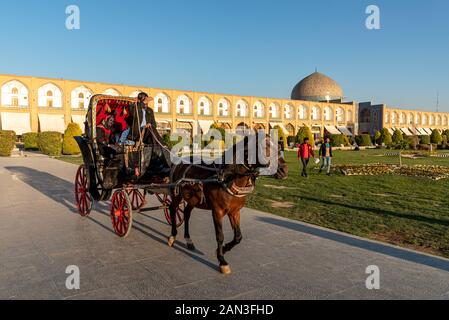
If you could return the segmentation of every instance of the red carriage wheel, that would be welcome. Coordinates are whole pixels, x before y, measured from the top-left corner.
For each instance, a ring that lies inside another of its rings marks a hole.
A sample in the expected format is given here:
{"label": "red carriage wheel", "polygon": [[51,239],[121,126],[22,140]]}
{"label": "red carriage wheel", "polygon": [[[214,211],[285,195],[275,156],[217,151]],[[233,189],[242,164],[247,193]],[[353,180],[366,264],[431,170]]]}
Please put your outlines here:
{"label": "red carriage wheel", "polygon": [[[163,208],[165,216],[166,219],[168,224],[171,225],[171,220],[169,207],[171,203],[171,197],[168,195],[164,195],[156,194],[156,196],[159,200],[159,201],[167,207]],[[183,223],[184,222],[183,215],[186,204],[187,203],[183,200],[182,200],[177,209],[176,216],[176,225],[178,229]]]}
{"label": "red carriage wheel", "polygon": [[136,210],[137,211],[141,209],[145,204],[145,194],[143,194],[137,189],[130,189],[132,190],[127,190],[128,195],[131,201],[132,206],[132,210]]}
{"label": "red carriage wheel", "polygon": [[111,210],[110,214],[112,222],[113,227],[116,234],[120,237],[127,237],[131,230],[132,224],[132,205],[130,200],[126,191],[122,190],[118,190],[113,193],[111,204]]}
{"label": "red carriage wheel", "polygon": [[83,217],[89,215],[92,209],[92,202],[93,204],[92,198],[89,192],[89,184],[87,176],[85,167],[84,165],[80,165],[77,171],[75,181],[75,198],[79,214]]}

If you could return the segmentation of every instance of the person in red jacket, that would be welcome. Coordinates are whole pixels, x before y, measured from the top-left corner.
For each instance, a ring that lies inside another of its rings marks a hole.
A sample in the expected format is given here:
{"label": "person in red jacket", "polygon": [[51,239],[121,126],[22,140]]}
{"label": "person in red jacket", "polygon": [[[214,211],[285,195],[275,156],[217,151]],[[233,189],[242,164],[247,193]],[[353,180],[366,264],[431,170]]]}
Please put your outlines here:
{"label": "person in red jacket", "polygon": [[303,166],[303,167],[301,175],[304,177],[308,177],[307,170],[307,166],[311,157],[315,157],[313,149],[309,142],[309,138],[305,137],[303,143],[299,145],[298,154],[298,161],[300,158]]}

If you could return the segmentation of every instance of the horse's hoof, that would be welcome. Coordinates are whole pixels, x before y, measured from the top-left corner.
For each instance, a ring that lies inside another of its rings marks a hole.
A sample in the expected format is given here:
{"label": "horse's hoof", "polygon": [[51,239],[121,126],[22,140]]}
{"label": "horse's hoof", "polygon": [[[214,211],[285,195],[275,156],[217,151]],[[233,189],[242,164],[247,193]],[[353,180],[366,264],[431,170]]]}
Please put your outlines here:
{"label": "horse's hoof", "polygon": [[225,275],[227,275],[231,274],[231,269],[229,265],[221,265],[220,268],[220,272]]}
{"label": "horse's hoof", "polygon": [[190,239],[186,239],[186,243],[187,249],[191,251],[195,251],[195,247],[193,241]]}
{"label": "horse's hoof", "polygon": [[169,247],[173,247],[174,244],[176,239],[174,238],[176,237],[170,236],[168,239],[168,243]]}

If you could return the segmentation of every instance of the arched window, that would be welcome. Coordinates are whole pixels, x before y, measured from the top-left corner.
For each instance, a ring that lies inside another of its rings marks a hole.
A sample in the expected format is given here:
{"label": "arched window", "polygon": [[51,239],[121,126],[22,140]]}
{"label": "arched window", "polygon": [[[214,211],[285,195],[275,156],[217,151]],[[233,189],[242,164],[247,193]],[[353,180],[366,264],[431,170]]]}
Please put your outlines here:
{"label": "arched window", "polygon": [[298,118],[301,120],[306,120],[307,118],[307,107],[303,106],[305,105],[300,105],[298,109]]}
{"label": "arched window", "polygon": [[1,105],[5,106],[26,107],[29,105],[28,90],[25,85],[18,81],[13,80],[4,84],[1,88]]}
{"label": "arched window", "polygon": [[218,116],[222,117],[226,117],[230,115],[230,105],[228,100],[226,99],[220,99],[218,102],[217,112]]}
{"label": "arched window", "polygon": [[397,120],[397,114],[396,112],[392,112],[391,119],[391,121],[393,125],[396,124]]}
{"label": "arched window", "polygon": [[89,104],[90,99],[93,94],[91,90],[84,86],[80,86],[72,90],[71,95],[71,108],[76,109],[87,109]]}
{"label": "arched window", "polygon": [[390,121],[390,113],[389,112],[385,112],[385,123],[389,123]]}
{"label": "arched window", "polygon": [[258,101],[254,104],[253,109],[253,117],[256,118],[263,118],[265,114],[264,111],[264,104],[260,101]]}
{"label": "arched window", "polygon": [[435,123],[435,119],[434,115],[430,115],[429,118],[429,125],[433,126]]}
{"label": "arched window", "polygon": [[14,106],[19,106],[19,91],[18,89],[14,87],[11,91],[11,105]]}
{"label": "arched window", "polygon": [[331,108],[327,106],[324,109],[324,120],[327,121],[332,121],[333,119],[332,108]]}
{"label": "arched window", "polygon": [[412,113],[409,113],[407,118],[407,122],[409,125],[413,125],[414,123],[414,118]]}
{"label": "arched window", "polygon": [[427,125],[428,119],[427,115],[425,114],[423,114],[422,117],[422,125]]}
{"label": "arched window", "polygon": [[209,98],[207,97],[201,97],[198,101],[198,114],[200,115],[204,115],[208,116],[211,115],[211,106],[212,104]]}
{"label": "arched window", "polygon": [[279,106],[277,103],[271,103],[269,107],[269,110],[270,118],[275,118],[275,119],[280,117]]}
{"label": "arched window", "polygon": [[405,124],[406,122],[406,117],[405,113],[401,113],[400,116],[399,121],[401,125]]}
{"label": "arched window", "polygon": [[340,107],[339,106],[336,110],[336,118],[337,122],[341,123],[344,122],[344,109]]}
{"label": "arched window", "polygon": [[185,95],[182,95],[178,97],[177,102],[177,113],[180,114],[191,114],[192,112],[192,104],[190,98]]}
{"label": "arched window", "polygon": [[448,117],[447,116],[443,116],[442,123],[443,126],[447,126],[448,124]]}
{"label": "arched window", "polygon": [[353,111],[351,110],[347,110],[347,114],[346,121],[349,122],[353,122]]}
{"label": "arched window", "polygon": [[38,105],[39,107],[60,108],[62,107],[62,91],[55,85],[51,83],[50,83],[43,86],[38,89]]}
{"label": "arched window", "polygon": [[166,94],[162,93],[159,93],[155,96],[154,101],[155,101],[154,108],[154,112],[157,113],[169,113],[170,111],[170,102],[169,98]]}
{"label": "arched window", "polygon": [[314,120],[320,120],[321,118],[321,110],[318,106],[314,106],[313,108],[312,106],[312,112],[311,119]]}
{"label": "arched window", "polygon": [[439,114],[436,118],[436,124],[437,126],[441,126],[441,117]]}
{"label": "arched window", "polygon": [[241,100],[238,100],[236,106],[236,112],[235,116],[238,117],[247,117],[248,115],[248,105],[245,101]]}
{"label": "arched window", "polygon": [[415,125],[419,125],[423,124],[421,122],[421,118],[420,114],[416,114],[415,119]]}
{"label": "arched window", "polygon": [[290,105],[288,104],[284,106],[284,118],[287,119],[292,119],[293,117],[293,107]]}

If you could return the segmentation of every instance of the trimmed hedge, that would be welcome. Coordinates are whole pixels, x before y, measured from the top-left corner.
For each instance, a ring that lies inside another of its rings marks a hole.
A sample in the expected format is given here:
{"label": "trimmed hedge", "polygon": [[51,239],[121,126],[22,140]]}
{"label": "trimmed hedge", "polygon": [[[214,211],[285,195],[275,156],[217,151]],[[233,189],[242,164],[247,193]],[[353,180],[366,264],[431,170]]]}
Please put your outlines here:
{"label": "trimmed hedge", "polygon": [[16,136],[16,135],[14,131],[6,131],[2,130],[1,132],[0,130],[0,156],[3,157],[7,157],[11,156],[11,153],[15,146]]}
{"label": "trimmed hedge", "polygon": [[387,128],[383,128],[381,131],[381,135],[380,139],[381,143],[383,143],[388,146],[392,144],[392,137],[390,133]]}
{"label": "trimmed hedge", "polygon": [[372,145],[371,136],[368,134],[363,134],[355,137],[355,142],[356,140],[357,145],[362,146],[370,146]]}
{"label": "trimmed hedge", "polygon": [[62,134],[58,132],[43,132],[38,134],[38,142],[39,150],[43,153],[50,156],[57,156],[61,155],[62,151]]}
{"label": "trimmed hedge", "polygon": [[62,146],[62,151],[64,155],[77,155],[81,153],[80,149],[75,139],[73,138],[76,136],[80,136],[82,135],[82,131],[80,127],[77,123],[69,123],[64,133],[63,145]]}
{"label": "trimmed hedge", "polygon": [[435,129],[434,129],[430,137],[431,143],[438,145],[440,145],[442,143],[443,139],[439,131]]}
{"label": "trimmed hedge", "polygon": [[37,150],[39,149],[38,142],[38,133],[31,132],[29,133],[24,133],[22,136],[22,140],[24,144],[24,149],[27,150]]}
{"label": "trimmed hedge", "polygon": [[345,138],[345,135],[341,134],[332,134],[331,136],[330,134],[331,144],[334,147],[341,147],[341,145],[347,146],[347,142]]}
{"label": "trimmed hedge", "polygon": [[392,136],[393,143],[397,144],[403,141],[403,136],[402,132],[398,129],[397,128],[394,132],[393,137]]}
{"label": "trimmed hedge", "polygon": [[414,150],[416,150],[419,144],[419,137],[415,135],[414,136],[410,136],[406,138],[407,142],[409,143],[409,147]]}
{"label": "trimmed hedge", "polygon": [[314,146],[315,142],[314,141],[314,136],[311,131],[307,126],[304,126],[299,129],[297,134],[296,137],[296,142],[298,143],[302,143],[304,142],[304,138],[307,137],[309,138],[309,144],[313,146]]}
{"label": "trimmed hedge", "polygon": [[431,142],[430,136],[426,135],[423,135],[419,136],[420,140],[420,144],[430,144]]}

